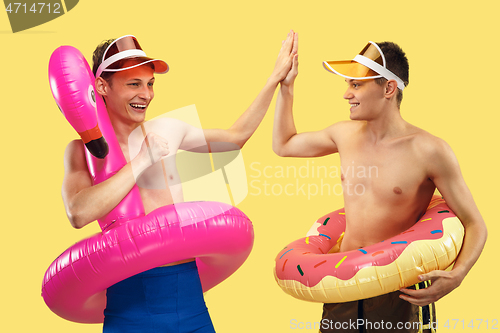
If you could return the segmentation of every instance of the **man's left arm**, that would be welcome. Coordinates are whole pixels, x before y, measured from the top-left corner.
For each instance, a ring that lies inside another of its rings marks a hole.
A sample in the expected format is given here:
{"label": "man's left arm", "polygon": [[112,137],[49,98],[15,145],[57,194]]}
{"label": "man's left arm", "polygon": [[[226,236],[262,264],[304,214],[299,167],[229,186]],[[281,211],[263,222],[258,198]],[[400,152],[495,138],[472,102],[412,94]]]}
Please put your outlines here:
{"label": "man's left arm", "polygon": [[[291,30],[285,41],[282,42],[282,46],[278,55],[273,72],[260,92],[252,103],[247,109],[234,123],[229,129],[203,129],[204,138],[212,151],[231,150],[241,148],[256,130],[267,112],[277,86],[286,77],[292,66],[293,57],[297,52],[297,34]],[[192,141],[198,141],[199,132],[195,131],[187,131],[180,149],[184,146],[193,146]],[[225,143],[230,143],[230,145],[217,145],[216,150],[209,145],[214,142]]]}
{"label": "man's left arm", "polygon": [[418,276],[421,281],[431,280],[432,284],[428,288],[416,290],[404,288],[400,297],[409,302],[420,306],[424,306],[438,300],[459,286],[480,255],[482,251],[487,238],[487,229],[484,221],[462,176],[457,159],[449,145],[441,139],[433,138],[432,145],[426,147],[429,153],[428,160],[433,161],[428,167],[429,177],[434,183],[451,209],[461,221],[465,229],[465,234],[461,250],[451,271],[437,270]]}
{"label": "man's left arm", "polygon": [[[246,142],[255,132],[266,113],[275,91],[278,82],[270,82],[268,81],[257,97],[250,106],[235,122],[230,128],[226,129],[219,128],[209,129],[200,129],[186,124],[183,139],[180,146],[181,149],[196,152],[216,152],[241,149]],[[203,141],[203,145],[199,144]]]}

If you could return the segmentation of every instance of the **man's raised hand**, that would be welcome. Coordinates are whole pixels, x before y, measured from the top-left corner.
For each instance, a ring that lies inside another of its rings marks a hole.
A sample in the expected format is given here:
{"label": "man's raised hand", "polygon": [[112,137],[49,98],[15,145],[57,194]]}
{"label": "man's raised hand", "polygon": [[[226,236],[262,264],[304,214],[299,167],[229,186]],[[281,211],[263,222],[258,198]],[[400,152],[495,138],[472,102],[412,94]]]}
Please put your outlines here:
{"label": "man's raised hand", "polygon": [[292,52],[293,56],[292,61],[292,67],[286,76],[280,84],[284,86],[288,86],[292,85],[296,78],[298,74],[298,33],[294,33],[293,40],[293,47]]}
{"label": "man's raised hand", "polygon": [[297,54],[298,48],[298,35],[292,29],[288,34],[286,40],[282,42],[282,46],[279,53],[273,72],[271,76],[279,82],[283,81],[287,76],[290,71],[293,67],[294,57],[295,59]]}

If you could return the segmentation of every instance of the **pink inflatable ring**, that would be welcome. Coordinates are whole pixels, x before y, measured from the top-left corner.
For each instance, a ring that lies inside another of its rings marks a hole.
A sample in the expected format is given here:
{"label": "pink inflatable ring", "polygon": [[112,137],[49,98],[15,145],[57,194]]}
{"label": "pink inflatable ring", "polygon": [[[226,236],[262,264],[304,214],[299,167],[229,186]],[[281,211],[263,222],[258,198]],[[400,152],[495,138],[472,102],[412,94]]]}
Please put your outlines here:
{"label": "pink inflatable ring", "polygon": [[364,299],[388,293],[418,283],[418,275],[432,271],[445,269],[453,263],[460,250],[464,234],[463,225],[440,197],[434,196],[425,214],[414,226],[398,235],[379,243],[356,250],[345,252],[337,252],[345,230],[345,214],[343,209],[337,210],[318,219],[308,236],[291,243],[276,256],[274,273],[277,283],[287,293],[299,299],[316,302],[329,303],[338,303]]}
{"label": "pink inflatable ring", "polygon": [[[49,308],[59,316],[72,321],[84,323],[103,323],[103,311],[106,305],[106,288],[126,278],[152,268],[185,259],[195,258],[203,289],[207,291],[228,277],[240,267],[249,255],[253,244],[253,227],[247,216],[238,209],[227,204],[214,202],[189,202],[161,207],[145,216],[138,188],[134,186],[127,196],[109,213],[98,221],[103,232],[78,242],[65,251],[47,268],[42,285],[42,295]],[[116,138],[101,97],[94,100],[94,77],[82,54],[75,47],[63,46],[53,52],[49,65],[49,76],[53,94],[64,115],[80,133],[96,128],[96,107],[98,125],[109,146],[109,154],[98,154],[98,159],[86,150],[87,162],[94,184],[104,181],[126,164],[125,159]],[[68,96],[73,100],[62,102],[63,96]]]}

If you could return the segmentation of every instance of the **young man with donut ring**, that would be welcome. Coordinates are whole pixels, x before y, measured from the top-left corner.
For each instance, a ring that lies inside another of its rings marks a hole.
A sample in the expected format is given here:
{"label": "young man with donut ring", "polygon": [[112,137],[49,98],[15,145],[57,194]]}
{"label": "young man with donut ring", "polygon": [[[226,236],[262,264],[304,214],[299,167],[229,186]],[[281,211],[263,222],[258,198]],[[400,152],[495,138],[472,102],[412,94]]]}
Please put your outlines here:
{"label": "young man with donut ring", "polygon": [[[435,271],[419,276],[421,282],[418,290],[407,288],[385,295],[359,301],[334,304],[324,304],[323,319],[335,322],[355,321],[360,318],[370,322],[391,321],[395,329],[398,322],[419,322],[419,316],[434,315],[433,303],[459,286],[482,252],[487,236],[487,228],[463,178],[455,155],[446,142],[407,122],[401,117],[400,108],[404,89],[409,83],[409,65],[405,54],[398,45],[390,42],[376,43],[370,42],[353,60],[324,62],[325,69],[346,79],[347,89],[343,97],[350,105],[350,120],[336,123],[320,131],[297,133],[292,114],[294,83],[298,73],[298,55],[294,55],[292,68],[280,85],[276,106],[273,134],[273,149],[279,156],[314,157],[337,153],[341,155],[341,166],[346,166],[377,169],[377,176],[358,178],[352,173],[342,174],[346,220],[346,229],[340,251],[347,251],[361,248],[394,236],[411,227],[425,211],[435,190],[439,190],[449,206],[461,221],[466,231],[461,251],[451,271]],[[432,330],[429,319],[423,318],[423,329]],[[345,332],[371,332],[367,328],[359,327]],[[419,332],[413,327],[395,331],[408,332]],[[321,328],[322,333],[333,332],[333,327]],[[362,194],[353,190],[357,185],[363,188]],[[294,44],[298,46],[298,35],[294,33]]]}
{"label": "young man with donut ring", "polygon": [[[289,34],[280,51],[273,71],[262,90],[250,106],[229,129],[198,129],[180,121],[175,121],[175,125],[148,133],[137,156],[131,159],[129,155],[128,139],[133,130],[145,123],[145,114],[154,96],[154,73],[166,73],[169,67],[164,61],[147,57],[135,37],[130,35],[106,41],[97,47],[94,53],[93,71],[96,77],[95,84],[96,90],[103,98],[118,141],[128,163],[110,178],[94,186],[86,163],[84,143],[80,140],[71,141],[67,147],[64,158],[65,170],[62,192],[65,209],[72,226],[80,228],[103,216],[113,209],[135,185],[137,177],[145,173],[148,168],[166,156],[172,156],[179,149],[188,149],[198,147],[200,143],[221,142],[231,143],[241,148],[255,131],[265,115],[279,82],[285,78],[292,65],[292,59],[295,52],[293,34]],[[153,269],[119,282],[108,289],[103,331],[107,333],[114,332],[215,332],[203,299],[201,286],[195,262],[193,258]],[[143,188],[139,188],[146,214],[164,205],[183,201],[181,188],[173,186],[171,191]],[[175,162],[166,163],[166,175],[169,181],[175,181],[178,177]]]}

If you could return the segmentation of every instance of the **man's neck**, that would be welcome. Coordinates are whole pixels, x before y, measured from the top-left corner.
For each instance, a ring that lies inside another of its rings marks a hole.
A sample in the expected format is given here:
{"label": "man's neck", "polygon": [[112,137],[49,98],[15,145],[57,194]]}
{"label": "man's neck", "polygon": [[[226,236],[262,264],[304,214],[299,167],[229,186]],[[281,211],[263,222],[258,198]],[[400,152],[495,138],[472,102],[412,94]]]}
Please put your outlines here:
{"label": "man's neck", "polygon": [[121,119],[118,119],[110,115],[110,120],[112,125],[115,132],[116,137],[120,145],[127,145],[129,137],[133,130],[140,126],[143,123],[138,123],[130,121],[126,122]]}
{"label": "man's neck", "polygon": [[392,105],[391,107],[385,110],[381,114],[381,115],[374,119],[366,121],[366,128],[365,126],[366,133],[374,144],[400,136],[404,133],[407,128],[408,124],[401,116],[399,108],[395,105]]}

